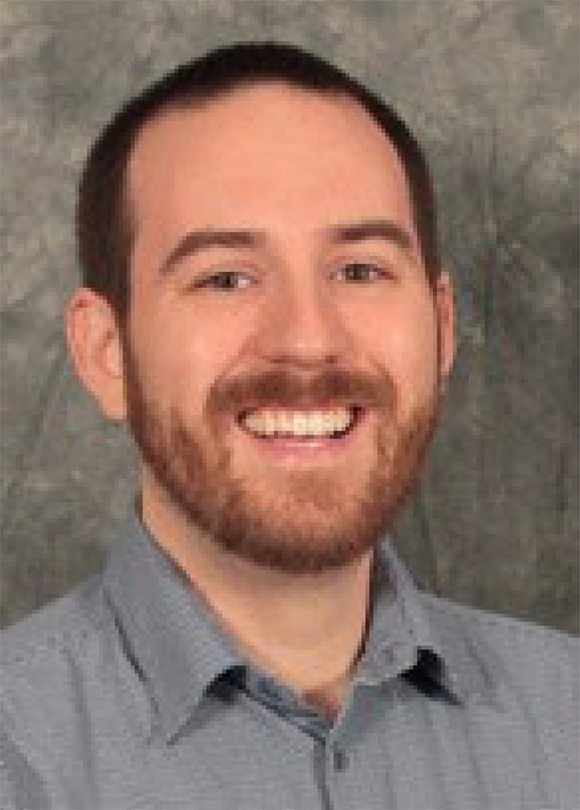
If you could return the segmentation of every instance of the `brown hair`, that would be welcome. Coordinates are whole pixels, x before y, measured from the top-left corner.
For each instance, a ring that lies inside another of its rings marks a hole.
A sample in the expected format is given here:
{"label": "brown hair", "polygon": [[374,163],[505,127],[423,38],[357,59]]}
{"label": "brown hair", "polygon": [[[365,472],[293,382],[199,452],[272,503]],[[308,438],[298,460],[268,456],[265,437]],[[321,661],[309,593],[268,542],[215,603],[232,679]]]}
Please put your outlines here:
{"label": "brown hair", "polygon": [[418,142],[398,114],[375,94],[345,72],[321,58],[292,45],[273,42],[243,42],[216,49],[201,57],[181,65],[128,101],[102,131],[90,151],[80,180],[76,224],[77,243],[84,284],[104,296],[123,322],[127,314],[130,300],[130,257],[134,233],[130,207],[126,198],[126,173],[132,149],[143,126],[165,110],[205,103],[239,87],[274,81],[321,93],[350,96],[362,106],[382,129],[397,151],[406,173],[421,250],[429,278],[434,282],[440,269],[435,197],[428,165]]}

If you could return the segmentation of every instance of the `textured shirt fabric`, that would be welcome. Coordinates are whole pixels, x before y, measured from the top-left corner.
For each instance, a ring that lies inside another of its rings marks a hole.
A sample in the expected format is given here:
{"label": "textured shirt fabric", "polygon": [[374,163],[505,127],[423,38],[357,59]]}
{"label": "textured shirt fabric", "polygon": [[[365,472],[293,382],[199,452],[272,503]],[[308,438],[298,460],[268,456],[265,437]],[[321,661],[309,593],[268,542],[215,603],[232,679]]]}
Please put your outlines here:
{"label": "textured shirt fabric", "polygon": [[223,630],[202,599],[134,519],[123,542],[116,545],[103,572],[68,595],[6,631],[2,643],[2,710],[3,774],[1,807],[84,810],[477,810],[579,810],[578,767],[578,640],[549,629],[453,604],[417,589],[387,540],[377,556],[373,579],[371,615],[365,648],[340,714],[332,724],[287,688],[253,667]]}

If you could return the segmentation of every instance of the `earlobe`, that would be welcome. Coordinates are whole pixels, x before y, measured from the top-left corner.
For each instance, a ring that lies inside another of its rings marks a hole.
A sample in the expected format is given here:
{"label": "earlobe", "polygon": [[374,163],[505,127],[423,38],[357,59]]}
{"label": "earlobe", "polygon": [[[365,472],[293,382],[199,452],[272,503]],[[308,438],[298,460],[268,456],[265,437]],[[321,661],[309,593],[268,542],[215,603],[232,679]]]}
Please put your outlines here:
{"label": "earlobe", "polygon": [[121,337],[117,318],[111,306],[102,296],[90,289],[82,287],[74,295],[67,309],[66,316],[66,331],[70,354],[78,377],[97,401],[105,415],[114,420],[123,420],[126,415],[125,388]]}
{"label": "earlobe", "polygon": [[437,308],[440,348],[440,370],[442,379],[447,380],[451,372],[454,359],[456,346],[455,339],[455,309],[453,284],[449,272],[442,271],[436,283],[436,304]]}

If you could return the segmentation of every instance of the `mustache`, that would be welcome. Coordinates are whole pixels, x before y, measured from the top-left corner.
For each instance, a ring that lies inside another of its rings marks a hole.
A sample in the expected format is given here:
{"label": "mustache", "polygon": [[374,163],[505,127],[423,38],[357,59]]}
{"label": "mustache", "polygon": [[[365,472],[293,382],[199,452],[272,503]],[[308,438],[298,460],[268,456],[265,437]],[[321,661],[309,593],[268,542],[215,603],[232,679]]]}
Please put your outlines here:
{"label": "mustache", "polygon": [[210,391],[207,403],[208,413],[220,414],[249,411],[267,407],[294,408],[344,406],[358,406],[388,411],[394,407],[396,388],[389,375],[373,375],[341,369],[328,369],[306,376],[279,369],[271,369],[263,372],[216,382]]}

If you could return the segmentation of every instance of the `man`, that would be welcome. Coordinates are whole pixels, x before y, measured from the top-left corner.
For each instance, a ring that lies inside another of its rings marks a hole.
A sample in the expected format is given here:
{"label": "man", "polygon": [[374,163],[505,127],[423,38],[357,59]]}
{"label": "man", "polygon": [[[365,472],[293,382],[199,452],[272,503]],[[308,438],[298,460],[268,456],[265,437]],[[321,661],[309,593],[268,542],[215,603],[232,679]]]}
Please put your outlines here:
{"label": "man", "polygon": [[44,808],[292,808],[442,808],[576,808],[574,640],[555,632],[456,606],[417,591],[384,536],[417,476],[434,428],[453,355],[453,293],[438,252],[433,195],[427,167],[416,140],[393,111],[353,79],[319,59],[291,46],[249,43],[221,49],[178,69],[126,105],[98,139],[86,163],[79,194],[78,237],[84,281],[67,310],[68,339],[77,372],[109,418],[127,422],[143,459],[137,513],[101,575],[8,632],[4,645],[5,806]]}

